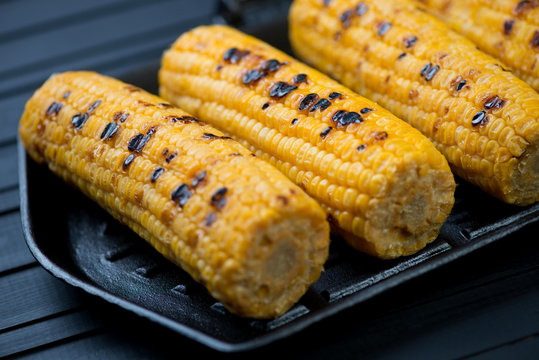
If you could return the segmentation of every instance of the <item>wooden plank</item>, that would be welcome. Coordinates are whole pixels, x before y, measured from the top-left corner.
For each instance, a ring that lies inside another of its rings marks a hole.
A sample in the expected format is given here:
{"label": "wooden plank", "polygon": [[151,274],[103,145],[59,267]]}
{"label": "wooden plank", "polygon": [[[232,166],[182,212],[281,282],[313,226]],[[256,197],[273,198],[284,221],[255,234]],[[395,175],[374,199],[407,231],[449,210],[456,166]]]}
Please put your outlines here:
{"label": "wooden plank", "polygon": [[8,145],[0,146],[0,163],[2,168],[0,172],[0,191],[8,188],[12,188],[18,185],[18,171],[17,148],[16,143],[9,143]]}
{"label": "wooden plank", "polygon": [[52,343],[93,331],[102,327],[102,323],[98,317],[93,313],[88,311],[81,311],[79,312],[69,313],[61,316],[52,318],[9,331],[0,334],[0,356],[7,356],[16,354],[33,348]]}
{"label": "wooden plank", "polygon": [[81,306],[83,299],[79,290],[54,277],[39,266],[29,268],[0,277],[0,320],[0,332],[4,331],[9,328],[30,322]]}
{"label": "wooden plank", "polygon": [[17,211],[0,216],[0,229],[3,229],[0,233],[0,274],[5,271],[35,263],[35,259],[31,254],[26,244],[23,236],[20,215],[21,214]]}

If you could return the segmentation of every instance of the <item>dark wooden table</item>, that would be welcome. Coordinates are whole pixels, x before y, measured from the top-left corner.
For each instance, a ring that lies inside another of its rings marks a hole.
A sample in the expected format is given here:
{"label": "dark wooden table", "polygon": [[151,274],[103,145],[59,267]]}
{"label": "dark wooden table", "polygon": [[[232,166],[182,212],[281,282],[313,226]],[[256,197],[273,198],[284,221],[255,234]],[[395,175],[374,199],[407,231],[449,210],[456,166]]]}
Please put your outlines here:
{"label": "dark wooden table", "polygon": [[[191,1],[96,0],[87,2],[62,0],[1,0],[0,5],[0,308],[0,357],[43,359],[69,359],[78,358],[101,359],[160,359],[181,357],[191,350],[196,357],[207,355],[254,358],[262,356],[290,356],[297,359],[356,358],[385,359],[539,359],[539,238],[537,225],[530,225],[468,255],[385,292],[359,305],[317,323],[298,333],[259,349],[235,354],[219,353],[163,327],[68,285],[45,271],[29,252],[21,229],[17,164],[17,125],[25,102],[31,94],[51,73],[74,69],[89,69],[116,76],[158,61],[164,49],[182,32],[199,24],[228,21],[240,27],[262,26],[270,16],[286,16],[287,1],[276,1],[261,14],[253,2],[205,0]],[[243,3],[242,14],[235,13],[234,3]],[[52,227],[49,236],[56,236]]]}

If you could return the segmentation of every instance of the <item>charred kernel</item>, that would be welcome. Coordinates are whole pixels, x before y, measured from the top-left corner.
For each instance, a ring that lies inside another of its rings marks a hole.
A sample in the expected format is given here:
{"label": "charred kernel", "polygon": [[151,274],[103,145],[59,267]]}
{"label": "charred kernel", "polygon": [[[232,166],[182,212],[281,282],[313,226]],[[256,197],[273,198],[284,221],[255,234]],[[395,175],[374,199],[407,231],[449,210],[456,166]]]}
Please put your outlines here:
{"label": "charred kernel", "polygon": [[369,112],[374,111],[374,109],[365,107],[366,108],[362,108],[360,111],[361,114],[364,114]]}
{"label": "charred kernel", "polygon": [[361,144],[363,145],[360,145],[356,148],[358,152],[361,152],[365,150],[367,146],[365,144]]}
{"label": "charred kernel", "polygon": [[163,103],[158,103],[158,105],[156,106],[163,108],[169,108],[173,106],[171,104],[162,102]]}
{"label": "charred kernel", "polygon": [[429,63],[425,65],[422,69],[420,73],[421,76],[425,76],[428,73],[432,66],[432,63]]}
{"label": "charred kernel", "polygon": [[207,171],[203,171],[196,175],[196,176],[192,182],[192,185],[191,183],[192,188],[196,188],[198,186],[203,183],[207,175]]}
{"label": "charred kernel", "polygon": [[472,121],[472,126],[482,125],[486,123],[486,119],[487,119],[485,111],[481,111],[477,113],[476,113],[473,118]]}
{"label": "charred kernel", "polygon": [[220,136],[210,133],[205,133],[201,136],[205,139],[212,139],[210,140],[217,139],[221,139],[225,140],[232,139],[231,137],[227,136]]}
{"label": "charred kernel", "polygon": [[104,140],[112,138],[117,132],[119,128],[119,126],[114,122],[109,122],[106,126],[101,135],[101,140]]}
{"label": "charred kernel", "polygon": [[346,113],[346,111],[342,110],[338,110],[338,111],[334,113],[331,119],[333,121],[339,123],[343,120],[342,119]]}
{"label": "charred kernel", "polygon": [[143,136],[141,140],[138,142],[136,148],[133,150],[137,153],[139,153],[147,143],[150,139],[151,138],[151,134],[146,134],[148,135]]}
{"label": "charred kernel", "polygon": [[484,108],[488,110],[489,109],[493,108],[499,100],[499,96],[495,95],[490,97],[485,101]]}
{"label": "charred kernel", "polygon": [[217,218],[217,215],[213,212],[211,212],[206,216],[205,221],[206,226],[209,226],[213,224]]}
{"label": "charred kernel", "polygon": [[428,81],[432,80],[432,79],[437,73],[440,69],[440,66],[438,65],[434,65],[436,66],[431,67],[429,71],[426,73],[425,78]]}
{"label": "charred kernel", "polygon": [[339,18],[342,23],[343,27],[346,28],[350,26],[350,21],[354,14],[354,11],[352,10],[348,10],[341,14],[340,18]]}
{"label": "charred kernel", "polygon": [[273,85],[273,86],[270,90],[269,94],[271,97],[275,97],[280,98],[285,96],[294,90],[297,89],[297,86],[289,84],[285,82],[280,81]]}
{"label": "charred kernel", "polygon": [[178,154],[176,153],[178,152],[173,152],[175,153],[168,154],[165,159],[166,162],[169,163],[176,158]]}
{"label": "charred kernel", "polygon": [[47,108],[46,113],[47,116],[56,115],[58,114],[62,107],[62,104],[58,102],[54,102]]}
{"label": "charred kernel", "polygon": [[228,190],[226,187],[219,188],[212,196],[210,201],[210,205],[214,207],[218,210],[221,210],[226,204],[226,198],[225,196]]}
{"label": "charred kernel", "polygon": [[342,96],[342,94],[337,92],[333,92],[329,94],[328,98],[329,100],[333,100],[337,98],[341,98]]}
{"label": "charred kernel", "polygon": [[338,125],[338,127],[340,127],[355,123],[361,123],[363,120],[360,115],[356,112],[347,112],[342,110],[338,110],[332,117],[332,121],[336,122]]}
{"label": "charred kernel", "polygon": [[71,91],[67,91],[63,94],[62,98],[64,99],[67,99],[71,93]]}
{"label": "charred kernel", "polygon": [[262,64],[261,69],[268,72],[274,72],[278,70],[282,65],[278,60],[274,59],[271,59],[266,61]]}
{"label": "charred kernel", "polygon": [[139,147],[139,143],[141,142],[144,137],[145,136],[141,133],[139,133],[137,134],[129,140],[128,145],[128,150],[130,151],[134,151]]}
{"label": "charred kernel", "polygon": [[103,102],[101,101],[103,100],[99,99],[90,105],[87,111],[88,114],[90,114]]}
{"label": "charred kernel", "polygon": [[216,71],[220,71],[223,67],[223,65],[222,64],[218,64],[215,69]]}
{"label": "charred kernel", "polygon": [[250,52],[249,50],[244,50],[244,51],[234,48],[229,50],[231,54],[228,54],[228,50],[224,58],[226,60],[233,64],[235,64],[239,62],[243,57],[247,56]]}
{"label": "charred kernel", "polygon": [[185,124],[190,123],[194,123],[199,122],[199,120],[191,116],[167,116],[166,118],[170,119],[170,121],[174,123],[179,122]]}
{"label": "charred kernel", "polygon": [[409,36],[405,38],[404,39],[404,44],[406,48],[410,48],[411,47],[416,43],[418,39],[417,37],[412,35],[413,36]]}
{"label": "charred kernel", "polygon": [[378,140],[383,140],[387,138],[388,137],[388,133],[385,131],[380,131],[375,133],[375,139]]}
{"label": "charred kernel", "polygon": [[360,2],[356,7],[356,15],[360,16],[364,15],[367,11],[368,9],[364,2]]}
{"label": "charred kernel", "polygon": [[309,111],[312,112],[313,112],[319,109],[322,111],[326,110],[330,105],[331,107],[331,102],[328,100],[324,98],[320,99],[311,107]]}
{"label": "charred kernel", "polygon": [[129,154],[124,161],[122,165],[123,169],[126,169],[133,161],[135,157],[135,155],[133,154]]}
{"label": "charred kernel", "polygon": [[74,115],[71,120],[72,125],[78,130],[80,130],[88,119],[88,113],[80,114],[81,113]]}
{"label": "charred kernel", "polygon": [[291,122],[292,125],[294,125],[300,120],[298,118],[294,118]]}
{"label": "charred kernel", "polygon": [[378,29],[378,35],[381,36],[385,35],[390,28],[391,27],[391,23],[386,21],[383,21],[379,24]]}
{"label": "charred kernel", "polygon": [[530,45],[533,47],[539,47],[539,30],[536,30],[530,42]]}
{"label": "charred kernel", "polygon": [[266,109],[270,106],[269,102],[267,102],[262,105],[262,110],[264,110]]}
{"label": "charred kernel", "polygon": [[242,80],[243,84],[250,84],[256,82],[262,78],[267,74],[257,69],[253,69],[251,70],[250,70],[244,75]]}
{"label": "charred kernel", "polygon": [[162,155],[165,156],[168,154],[169,150],[166,148],[162,151]]}
{"label": "charred kernel", "polygon": [[153,182],[157,181],[158,178],[164,173],[165,169],[161,167],[157,167],[152,174],[151,178],[151,182]]}
{"label": "charred kernel", "polygon": [[153,135],[157,130],[159,126],[157,125],[155,126],[153,126],[148,129],[146,134],[149,136]]}
{"label": "charred kernel", "polygon": [[171,195],[171,199],[176,202],[179,206],[183,208],[186,204],[192,194],[189,188],[186,184],[181,184],[173,191]]}
{"label": "charred kernel", "polygon": [[511,34],[515,21],[516,20],[509,19],[511,20],[506,20],[503,25],[503,28],[505,36],[509,36]]}
{"label": "charred kernel", "polygon": [[331,132],[332,128],[333,127],[326,127],[320,134],[321,138],[324,139],[325,139],[330,132]]}
{"label": "charred kernel", "polygon": [[240,156],[242,155],[238,152],[234,152],[236,153],[231,153],[230,156]]}
{"label": "charred kernel", "polygon": [[114,121],[120,121],[121,123],[125,122],[125,120],[129,117],[129,113],[127,113],[122,111],[118,111],[114,113],[113,118]]}
{"label": "charred kernel", "polygon": [[520,1],[515,7],[513,11],[514,14],[516,15],[520,15],[524,13],[533,7],[536,7],[536,4],[532,4],[532,2],[528,0],[523,0],[525,1]]}
{"label": "charred kernel", "polygon": [[467,80],[461,80],[456,86],[456,91],[459,91],[463,89],[467,82],[465,81]]}
{"label": "charred kernel", "polygon": [[295,84],[306,83],[307,81],[307,75],[303,73],[302,73],[295,75],[292,81]]}
{"label": "charred kernel", "polygon": [[239,50],[236,48],[229,48],[225,53],[223,57],[223,60],[228,61],[232,58],[232,56]]}
{"label": "charred kernel", "polygon": [[308,94],[303,98],[298,107],[299,110],[302,111],[311,107],[318,99],[318,95],[314,93],[309,93],[311,94]]}
{"label": "charred kernel", "polygon": [[400,54],[397,58],[397,60],[400,60],[406,56],[406,52],[405,54],[404,52]]}

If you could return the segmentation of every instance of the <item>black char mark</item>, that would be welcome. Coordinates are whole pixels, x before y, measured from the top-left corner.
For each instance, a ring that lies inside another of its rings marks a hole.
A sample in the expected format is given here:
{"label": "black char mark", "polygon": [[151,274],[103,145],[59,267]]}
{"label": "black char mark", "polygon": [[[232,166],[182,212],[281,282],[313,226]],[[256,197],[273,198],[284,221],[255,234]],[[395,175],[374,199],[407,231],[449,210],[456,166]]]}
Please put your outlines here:
{"label": "black char mark", "polygon": [[433,78],[437,73],[440,69],[440,66],[438,65],[434,65],[436,66],[431,67],[429,71],[427,72],[425,76],[425,80],[429,81],[433,79]]}
{"label": "black char mark", "polygon": [[387,138],[388,137],[388,133],[385,131],[378,131],[380,132],[376,132],[375,137],[376,140],[383,140]]}
{"label": "black char mark", "polygon": [[360,2],[356,7],[356,13],[358,16],[362,16],[363,15],[367,12],[368,8],[365,4],[364,2]]}
{"label": "black char mark", "polygon": [[271,59],[264,62],[261,67],[262,70],[268,72],[274,72],[278,70],[284,64],[275,59]]}
{"label": "black char mark", "polygon": [[503,25],[504,32],[505,36],[509,36],[511,34],[515,20],[511,19],[512,20],[506,20]]}
{"label": "black char mark", "polygon": [[365,107],[366,108],[362,108],[360,111],[361,114],[365,114],[370,112],[373,111],[374,111],[374,109]]}
{"label": "black char mark", "polygon": [[343,110],[338,110],[332,117],[332,121],[337,123],[339,128],[350,124],[354,124],[361,123],[363,120],[361,116],[356,112],[347,112]]}
{"label": "black char mark", "polygon": [[[176,153],[178,152],[174,152],[174,153],[169,154],[166,156],[165,160],[168,164],[169,163],[176,158],[178,154]],[[166,155],[166,153],[163,154]],[[166,152],[168,153],[168,151]]]}
{"label": "black char mark", "polygon": [[343,95],[337,92],[333,92],[329,94],[328,98],[329,100],[333,100],[337,98],[341,98],[342,96]]}
{"label": "black char mark", "polygon": [[340,19],[341,23],[342,21],[343,28],[347,28],[351,25],[350,24],[352,18],[355,14],[354,10],[348,10],[341,14]]}
{"label": "black char mark", "polygon": [[266,75],[266,73],[261,71],[257,69],[253,69],[251,70],[250,70],[244,75],[242,80],[243,84],[248,84],[255,83]]}
{"label": "black char mark", "polygon": [[264,110],[266,109],[270,106],[269,102],[267,102],[262,105],[262,110]]}
{"label": "black char mark", "polygon": [[205,222],[206,226],[209,226],[213,224],[217,218],[216,214],[214,212],[210,212],[206,217]]}
{"label": "black char mark", "polygon": [[311,107],[309,111],[312,112],[314,112],[319,109],[322,111],[326,110],[330,105],[331,107],[331,102],[328,100],[324,98],[320,99]]}
{"label": "black char mark", "polygon": [[359,145],[357,148],[357,151],[360,152],[364,151],[365,150],[367,146],[365,144],[361,144],[363,145]]}
{"label": "black char mark", "polygon": [[302,111],[311,107],[318,99],[318,95],[315,93],[312,93],[308,94],[303,98],[298,107],[299,110]]}
{"label": "black char mark", "polygon": [[230,63],[235,64],[239,62],[243,57],[247,56],[250,52],[249,50],[240,50],[236,48],[229,48],[225,53],[223,57],[223,60],[230,62]]}
{"label": "black char mark", "polygon": [[59,102],[54,101],[47,109],[46,112],[47,117],[52,115],[56,116],[58,114],[62,107],[62,104]]}
{"label": "black char mark", "polygon": [[488,121],[488,118],[485,111],[481,111],[477,113],[476,113],[473,118],[472,121],[472,126],[483,125]]}
{"label": "black char mark", "polygon": [[463,89],[467,82],[465,81],[467,80],[461,80],[456,86],[456,91],[459,91]]}
{"label": "black char mark", "polygon": [[298,88],[296,85],[292,85],[285,82],[280,81],[275,84],[274,84],[269,93],[270,97],[274,97],[281,98],[285,96],[294,90]]}
{"label": "black char mark", "polygon": [[129,113],[121,111],[119,111],[114,113],[113,118],[114,121],[118,121],[122,123],[126,121],[129,116]]}
{"label": "black char mark", "polygon": [[378,32],[377,32],[379,36],[381,36],[385,35],[390,28],[391,27],[391,23],[386,21],[382,21],[379,25],[378,28]]}
{"label": "black char mark", "polygon": [[183,208],[186,204],[192,194],[189,188],[186,184],[181,184],[173,191],[171,195],[171,199],[176,202],[179,206]]}
{"label": "black char mark", "polygon": [[213,134],[209,133],[205,133],[201,136],[205,139],[213,140],[216,139],[220,139],[225,140],[232,139],[231,137],[227,136],[220,136]]}
{"label": "black char mark", "polygon": [[219,189],[212,195],[210,202],[210,205],[214,207],[218,210],[221,210],[226,204],[226,198],[225,196],[228,191],[227,187],[223,187]]}
{"label": "black char mark", "polygon": [[128,150],[131,151],[140,152],[136,150],[139,148],[139,147],[144,137],[145,136],[141,133],[139,133],[132,137],[128,143]]}
{"label": "black char mark", "polygon": [[129,166],[133,161],[135,157],[135,155],[133,154],[129,154],[124,161],[122,165],[124,169],[127,169]]}
{"label": "black char mark", "polygon": [[157,167],[152,174],[151,179],[152,184],[153,182],[157,181],[158,178],[164,173],[165,169],[161,167]]}
{"label": "black char mark", "polygon": [[88,114],[90,114],[103,102],[101,101],[103,100],[99,99],[90,105],[87,111]]}
{"label": "black char mark", "polygon": [[406,52],[405,54],[404,52],[400,54],[397,58],[397,60],[400,60],[406,56]]}
{"label": "black char mark", "polygon": [[168,115],[163,118],[169,120],[173,123],[179,122],[180,123],[186,124],[191,123],[197,123],[200,121],[199,120],[191,116],[180,116]]}
{"label": "black char mark", "polygon": [[539,30],[536,30],[530,42],[530,44],[532,47],[539,48]]}
{"label": "black char mark", "polygon": [[505,104],[505,100],[501,99],[500,99],[498,95],[495,95],[490,97],[485,101],[484,108],[488,110],[495,108],[497,109],[501,108]]}
{"label": "black char mark", "polygon": [[514,14],[518,16],[523,14],[531,9],[537,7],[539,2],[535,1],[525,0],[524,1],[520,1],[515,7],[513,11]]}
{"label": "black char mark", "polygon": [[109,122],[106,126],[101,135],[101,140],[105,140],[110,139],[116,134],[119,129],[119,125],[114,122]]}
{"label": "black char mark", "polygon": [[428,73],[432,66],[432,63],[429,63],[425,65],[422,69],[420,73],[421,76],[425,76]]}
{"label": "black char mark", "polygon": [[196,188],[197,187],[203,183],[207,175],[207,171],[202,171],[193,179],[192,184],[191,183],[192,188]]}
{"label": "black char mark", "polygon": [[71,93],[71,91],[67,91],[63,94],[62,98],[64,99],[67,99]]}
{"label": "black char mark", "polygon": [[292,125],[294,125],[300,120],[298,118],[294,118],[291,122]]}
{"label": "black char mark", "polygon": [[330,132],[331,132],[332,128],[333,127],[326,127],[320,134],[321,138],[324,139],[325,139]]}
{"label": "black char mark", "polygon": [[307,75],[303,73],[302,73],[295,75],[292,81],[292,83],[296,84],[305,83],[307,82]]}
{"label": "black char mark", "polygon": [[72,125],[78,130],[80,130],[84,125],[88,118],[88,113],[80,114],[81,113],[74,115],[71,120]]}
{"label": "black char mark", "polygon": [[404,39],[404,43],[406,48],[410,48],[411,47],[416,43],[418,39],[417,37],[412,35],[413,36],[409,36],[405,38]]}

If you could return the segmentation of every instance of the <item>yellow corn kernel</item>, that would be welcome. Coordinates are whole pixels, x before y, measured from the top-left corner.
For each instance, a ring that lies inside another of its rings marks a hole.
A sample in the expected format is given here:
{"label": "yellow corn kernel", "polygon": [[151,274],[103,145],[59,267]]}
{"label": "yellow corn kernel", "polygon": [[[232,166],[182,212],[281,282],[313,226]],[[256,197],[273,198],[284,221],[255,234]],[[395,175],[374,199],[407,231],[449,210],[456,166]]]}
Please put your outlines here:
{"label": "yellow corn kernel", "polygon": [[450,212],[453,204],[455,183],[446,160],[428,139],[419,132],[378,105],[358,95],[334,81],[259,40],[226,26],[201,26],[182,35],[164,55],[159,75],[160,92],[162,96],[233,137],[288,176],[321,204],[334,228],[355,248],[381,258],[393,258],[414,253],[436,238],[442,224]]}
{"label": "yellow corn kernel", "polygon": [[475,43],[480,49],[501,61],[519,77],[526,82],[537,91],[539,91],[539,4],[538,0],[528,1],[502,0],[418,0],[426,9],[454,30],[465,36]]}
{"label": "yellow corn kernel", "polygon": [[420,10],[416,2],[405,0],[356,1],[348,0],[333,0],[325,3],[317,0],[295,0],[290,8],[289,25],[292,48],[298,56],[361,94],[377,102],[427,135],[448,160],[454,172],[461,177],[506,202],[521,205],[531,204],[539,200],[539,94],[511,73],[504,70],[497,60],[477,49],[472,42],[451,30],[433,16]]}
{"label": "yellow corn kernel", "polygon": [[91,72],[69,72],[52,76],[28,101],[21,119],[19,131],[23,144],[32,158],[41,163],[46,163],[53,172],[75,186],[154,246],[156,250],[188,272],[194,279],[203,283],[211,294],[232,312],[245,317],[268,318],[279,316],[289,309],[319,277],[328,254],[330,229],[323,210],[315,201],[277,170],[251,154],[248,150],[222,133],[169,104],[162,99],[114,79]]}

